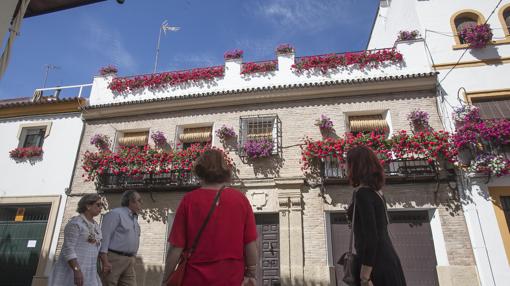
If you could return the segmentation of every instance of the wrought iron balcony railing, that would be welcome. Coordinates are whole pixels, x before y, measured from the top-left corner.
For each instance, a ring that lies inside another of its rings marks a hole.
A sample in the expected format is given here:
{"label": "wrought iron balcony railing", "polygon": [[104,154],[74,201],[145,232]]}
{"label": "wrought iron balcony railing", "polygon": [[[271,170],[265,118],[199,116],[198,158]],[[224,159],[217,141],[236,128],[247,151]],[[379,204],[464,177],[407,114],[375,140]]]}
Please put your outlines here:
{"label": "wrought iron balcony railing", "polygon": [[128,176],[123,174],[117,175],[109,173],[100,175],[96,182],[96,186],[99,191],[107,192],[110,191],[122,191],[130,189],[139,190],[190,190],[199,186],[198,179],[189,171],[176,170],[171,172],[156,175],[154,174],[146,174],[135,176]]}
{"label": "wrought iron balcony railing", "polygon": [[[428,180],[439,180],[439,168],[436,163],[430,163],[426,160],[420,159],[409,160],[403,159],[399,159],[397,160],[393,160],[385,164],[384,167],[386,179],[390,181],[396,181],[403,180],[401,181]],[[347,171],[345,163],[340,163],[336,157],[327,157],[321,161],[321,176],[327,181],[347,181]]]}

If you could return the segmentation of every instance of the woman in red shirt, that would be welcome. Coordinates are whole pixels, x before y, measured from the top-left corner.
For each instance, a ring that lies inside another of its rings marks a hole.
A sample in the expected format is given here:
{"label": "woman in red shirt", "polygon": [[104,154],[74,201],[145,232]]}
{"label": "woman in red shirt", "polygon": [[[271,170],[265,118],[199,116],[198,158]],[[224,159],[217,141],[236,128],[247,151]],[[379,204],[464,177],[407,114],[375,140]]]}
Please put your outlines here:
{"label": "woman in red shirt", "polygon": [[215,149],[211,149],[204,152],[196,161],[194,165],[194,173],[199,178],[201,187],[186,194],[180,203],[176,213],[168,241],[170,245],[168,252],[162,285],[166,285],[168,279],[175,268],[182,251],[190,248],[211,207],[217,193],[222,190],[215,208],[199,239],[198,243],[187,264],[182,285],[239,286],[255,286],[255,276],[256,264],[258,260],[256,243],[257,235],[254,215],[250,204],[245,195],[236,189],[227,187],[221,190],[223,186],[230,181],[232,171],[225,161],[224,153]]}

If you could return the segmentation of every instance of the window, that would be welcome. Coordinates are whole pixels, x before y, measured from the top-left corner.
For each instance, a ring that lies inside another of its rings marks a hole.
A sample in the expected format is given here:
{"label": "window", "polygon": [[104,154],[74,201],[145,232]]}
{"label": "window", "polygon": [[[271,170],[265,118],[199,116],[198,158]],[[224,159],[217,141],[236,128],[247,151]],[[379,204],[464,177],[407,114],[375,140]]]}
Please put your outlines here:
{"label": "window", "polygon": [[245,143],[249,140],[270,140],[273,144],[273,154],[281,154],[282,145],[281,124],[280,120],[276,114],[269,114],[271,115],[266,115],[246,116],[240,117],[240,141],[241,155],[244,155],[243,147]]}
{"label": "window", "polygon": [[506,37],[510,37],[510,3],[505,5],[500,9],[499,17],[504,33]]}
{"label": "window", "polygon": [[148,144],[148,140],[149,132],[147,131],[138,131],[134,132],[123,132],[119,134],[119,139],[118,137],[117,142],[119,146],[136,146],[142,148],[146,145]]}
{"label": "window", "polygon": [[473,10],[462,10],[453,15],[451,19],[451,25],[455,41],[457,45],[465,44],[465,40],[460,37],[461,31],[468,26],[481,24],[485,22],[484,16],[477,11]]}
{"label": "window", "polygon": [[387,120],[384,119],[382,114],[375,114],[371,115],[349,116],[349,128],[350,132],[354,134],[363,133],[363,134],[370,133],[375,131],[382,134],[386,134],[389,133],[389,126]]}
{"label": "window", "polygon": [[510,90],[496,90],[493,91],[468,92],[466,96],[469,102],[480,109],[480,115],[482,119],[499,119],[503,118],[510,119]]}
{"label": "window", "polygon": [[203,146],[210,143],[212,139],[212,126],[203,126],[201,127],[187,127],[183,128],[179,135],[178,139],[182,145],[182,149],[186,149],[192,146],[192,145],[199,144]]}
{"label": "window", "polygon": [[501,196],[500,198],[502,206],[502,207],[506,220],[509,231],[510,231],[510,196]]}
{"label": "window", "polygon": [[21,147],[25,148],[30,147],[42,147],[43,145],[44,140],[46,132],[46,129],[43,127],[35,127],[33,128],[23,128],[22,133],[22,137]]}

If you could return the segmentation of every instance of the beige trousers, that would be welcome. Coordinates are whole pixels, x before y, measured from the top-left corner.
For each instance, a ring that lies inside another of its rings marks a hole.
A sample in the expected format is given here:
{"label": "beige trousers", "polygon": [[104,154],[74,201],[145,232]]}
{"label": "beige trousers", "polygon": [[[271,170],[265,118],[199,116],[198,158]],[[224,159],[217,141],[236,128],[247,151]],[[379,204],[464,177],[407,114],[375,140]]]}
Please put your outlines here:
{"label": "beige trousers", "polygon": [[109,251],[107,255],[109,261],[112,265],[112,270],[109,274],[102,277],[103,282],[103,286],[136,286],[135,261],[135,257],[129,257],[110,252]]}

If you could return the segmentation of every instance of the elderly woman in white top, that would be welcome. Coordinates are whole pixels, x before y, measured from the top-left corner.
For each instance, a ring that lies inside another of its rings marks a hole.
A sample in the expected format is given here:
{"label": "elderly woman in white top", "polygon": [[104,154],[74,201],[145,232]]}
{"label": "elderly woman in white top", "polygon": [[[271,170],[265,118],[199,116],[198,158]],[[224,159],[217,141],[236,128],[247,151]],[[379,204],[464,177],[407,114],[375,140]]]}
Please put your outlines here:
{"label": "elderly woman in white top", "polygon": [[97,266],[98,254],[102,237],[101,230],[98,224],[95,222],[94,217],[100,214],[102,206],[101,197],[96,194],[88,194],[79,199],[77,211],[80,215],[71,218],[65,227],[64,234],[64,240],[60,256],[54,267],[53,271],[50,276],[48,285],[53,286],[73,285],[82,286],[102,286],[101,281],[97,271]]}

